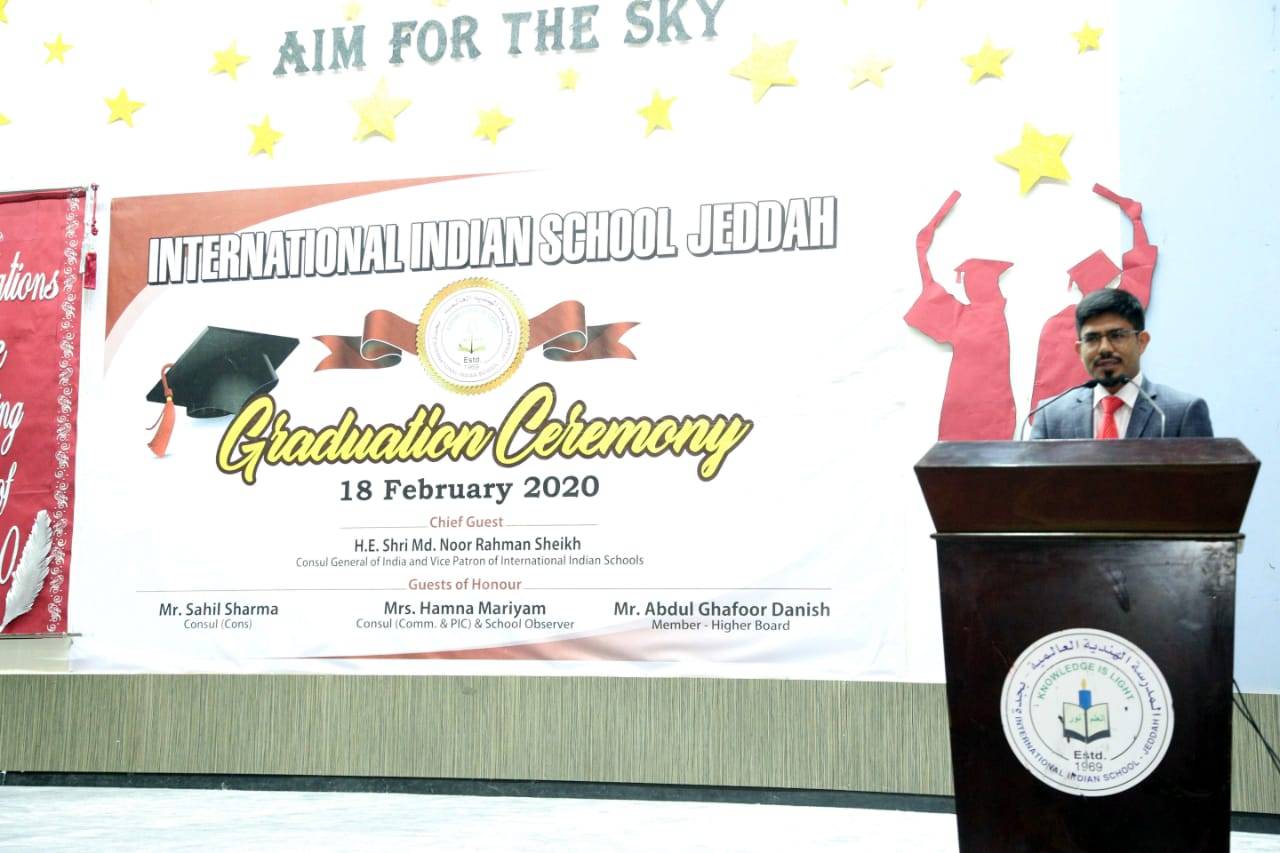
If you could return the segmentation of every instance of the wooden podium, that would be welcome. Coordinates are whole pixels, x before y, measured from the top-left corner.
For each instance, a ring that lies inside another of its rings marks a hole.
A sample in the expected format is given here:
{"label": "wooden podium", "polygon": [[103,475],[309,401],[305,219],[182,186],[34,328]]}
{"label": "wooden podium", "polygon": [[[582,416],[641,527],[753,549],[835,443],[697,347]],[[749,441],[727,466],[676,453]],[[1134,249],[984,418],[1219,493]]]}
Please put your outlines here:
{"label": "wooden podium", "polygon": [[957,819],[961,851],[1224,851],[1229,847],[1232,686],[1236,554],[1242,542],[1240,526],[1260,462],[1234,438],[1115,441],[945,442],[935,445],[915,469],[935,524]]}

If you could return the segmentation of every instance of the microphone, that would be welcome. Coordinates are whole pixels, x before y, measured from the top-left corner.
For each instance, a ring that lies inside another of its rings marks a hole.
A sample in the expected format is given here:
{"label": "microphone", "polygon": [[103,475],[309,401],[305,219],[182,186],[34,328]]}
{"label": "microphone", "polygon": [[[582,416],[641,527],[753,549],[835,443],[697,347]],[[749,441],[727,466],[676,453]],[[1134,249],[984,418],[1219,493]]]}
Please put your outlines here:
{"label": "microphone", "polygon": [[1159,414],[1161,421],[1161,430],[1160,437],[1165,438],[1167,420],[1165,412],[1145,390],[1137,383],[1133,383],[1131,378],[1125,374],[1121,374],[1117,379],[1120,387],[1127,383],[1132,383],[1139,393],[1143,398],[1147,400],[1154,409]]}
{"label": "microphone", "polygon": [[1091,389],[1102,383],[1096,379],[1091,379],[1079,385],[1069,388],[1050,398],[1033,409],[1027,414],[1023,421],[1018,434],[1018,441],[1024,440],[1025,430],[1027,425],[1032,417],[1037,413],[1065,395],[1074,391],[1084,389]]}

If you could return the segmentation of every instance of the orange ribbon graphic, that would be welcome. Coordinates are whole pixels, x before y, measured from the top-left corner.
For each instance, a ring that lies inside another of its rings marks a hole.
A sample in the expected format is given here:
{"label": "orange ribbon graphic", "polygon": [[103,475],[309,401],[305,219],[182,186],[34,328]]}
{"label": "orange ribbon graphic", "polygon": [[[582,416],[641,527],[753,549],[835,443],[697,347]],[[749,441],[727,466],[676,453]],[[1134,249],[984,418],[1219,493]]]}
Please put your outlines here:
{"label": "orange ribbon graphic", "polygon": [[[529,320],[529,351],[540,346],[546,359],[563,362],[575,362],[609,358],[636,358],[631,349],[621,342],[622,336],[639,323],[623,322],[588,326],[584,304],[568,299]],[[314,337],[331,351],[316,367],[316,371],[334,369],[381,369],[399,364],[405,352],[417,355],[417,324],[386,310],[378,309],[366,314],[361,336],[319,335]]]}

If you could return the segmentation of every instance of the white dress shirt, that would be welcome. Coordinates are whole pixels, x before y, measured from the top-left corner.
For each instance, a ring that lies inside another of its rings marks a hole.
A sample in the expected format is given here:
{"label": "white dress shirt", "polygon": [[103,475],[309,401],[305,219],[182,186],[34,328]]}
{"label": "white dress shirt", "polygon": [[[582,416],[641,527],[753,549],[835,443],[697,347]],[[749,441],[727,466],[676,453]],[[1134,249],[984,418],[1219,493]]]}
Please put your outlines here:
{"label": "white dress shirt", "polygon": [[[1114,416],[1117,428],[1117,433],[1120,438],[1125,438],[1134,406],[1140,395],[1138,388],[1142,380],[1140,372],[1114,394],[1125,403],[1115,411]],[[1093,434],[1096,439],[1100,431],[1103,414],[1101,400],[1110,395],[1102,385],[1096,385],[1094,389],[1093,416]]]}

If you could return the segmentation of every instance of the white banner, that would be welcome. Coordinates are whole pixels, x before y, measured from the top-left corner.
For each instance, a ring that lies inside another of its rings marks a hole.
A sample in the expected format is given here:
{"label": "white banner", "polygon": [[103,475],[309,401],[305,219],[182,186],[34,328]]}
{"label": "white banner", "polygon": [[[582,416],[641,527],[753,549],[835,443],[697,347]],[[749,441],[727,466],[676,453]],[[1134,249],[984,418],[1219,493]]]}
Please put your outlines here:
{"label": "white banner", "polygon": [[[82,670],[334,671],[922,679],[941,677],[932,530],[910,468],[940,434],[947,388],[996,340],[995,384],[1008,374],[1010,427],[1029,408],[1043,323],[1072,301],[1067,270],[1100,248],[1119,261],[1130,239],[1115,206],[1090,191],[1095,180],[1116,184],[1115,52],[1077,51],[1078,19],[1003,3],[848,10],[836,26],[822,15],[728,0],[713,20],[690,4],[683,39],[627,44],[627,7],[601,9],[594,26],[600,48],[571,55],[580,90],[566,90],[532,40],[514,56],[510,28],[477,13],[480,54],[437,69],[476,91],[507,87],[496,116],[487,93],[476,138],[444,143],[440,159],[408,157],[406,132],[425,110],[450,123],[456,89],[434,104],[405,77],[426,64],[411,39],[395,67],[383,37],[364,41],[364,74],[301,75],[286,38],[249,91],[266,94],[341,85],[393,106],[341,116],[399,168],[359,183],[315,160],[296,186],[114,200],[100,417],[85,456],[78,547],[75,664]],[[1074,181],[1044,182],[1023,197],[1015,151],[1054,143],[1060,136]],[[906,318],[932,284],[932,303],[993,312],[998,323],[961,325],[958,336]],[[971,81],[988,33],[1008,55],[1008,74]],[[975,295],[978,268],[998,278],[995,309]],[[865,74],[870,54],[891,58],[880,87]],[[159,419],[163,438],[149,448],[142,428]],[[304,135],[297,130],[278,141],[277,157]],[[961,195],[944,219],[934,219],[956,189]],[[536,63],[547,78],[534,83],[522,69]]]}

